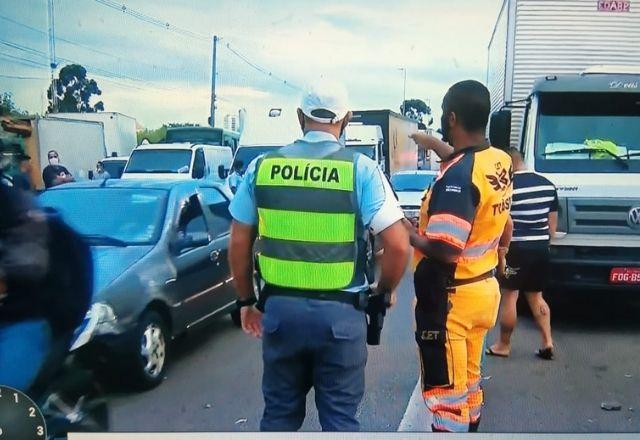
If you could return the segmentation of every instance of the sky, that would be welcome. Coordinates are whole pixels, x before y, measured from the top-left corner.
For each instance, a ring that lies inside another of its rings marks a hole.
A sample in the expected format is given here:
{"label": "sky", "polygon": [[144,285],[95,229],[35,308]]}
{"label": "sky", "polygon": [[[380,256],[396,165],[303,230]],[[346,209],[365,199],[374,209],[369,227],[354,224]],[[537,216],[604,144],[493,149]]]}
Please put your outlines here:
{"label": "sky", "polygon": [[[252,0],[53,0],[56,37],[55,49],[59,67],[74,61],[84,65],[100,87],[106,111],[116,111],[135,117],[141,126],[153,128],[172,121],[206,124],[210,106],[212,35],[221,37],[217,52],[217,124],[222,125],[224,116],[244,108],[247,114],[243,142],[252,143],[283,141],[298,134],[295,112],[304,86],[322,78],[342,82],[348,90],[352,109],[399,109],[403,98],[404,72],[406,68],[406,98],[421,98],[432,105],[436,128],[439,124],[440,103],[448,87],[461,79],[476,79],[484,82],[486,78],[487,47],[502,0],[366,0],[362,1]],[[0,92],[11,91],[18,106],[31,112],[43,114],[46,108],[46,89],[50,83],[47,0],[0,0]],[[145,14],[143,20],[109,7],[105,3]],[[177,33],[144,20],[151,17],[176,28]],[[267,118],[269,108],[282,108],[280,118]]]}

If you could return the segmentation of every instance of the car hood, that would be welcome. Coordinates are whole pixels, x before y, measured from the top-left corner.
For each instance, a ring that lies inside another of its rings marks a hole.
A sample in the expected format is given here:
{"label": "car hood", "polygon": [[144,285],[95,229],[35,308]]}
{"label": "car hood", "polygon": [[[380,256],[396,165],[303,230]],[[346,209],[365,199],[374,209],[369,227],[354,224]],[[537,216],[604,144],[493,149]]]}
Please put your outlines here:
{"label": "car hood", "polygon": [[91,248],[94,267],[94,298],[104,289],[129,268],[149,252],[154,246],[134,246],[124,247],[96,246]]}
{"label": "car hood", "polygon": [[423,191],[413,192],[415,191],[402,191],[397,193],[397,197],[398,195],[399,202],[402,207],[411,206],[419,207],[422,201]]}

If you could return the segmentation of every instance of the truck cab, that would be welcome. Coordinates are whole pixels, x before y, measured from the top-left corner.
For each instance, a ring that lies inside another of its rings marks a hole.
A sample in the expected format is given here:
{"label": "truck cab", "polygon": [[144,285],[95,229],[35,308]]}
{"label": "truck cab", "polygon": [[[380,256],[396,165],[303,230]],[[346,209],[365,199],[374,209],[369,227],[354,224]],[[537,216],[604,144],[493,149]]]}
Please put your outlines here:
{"label": "truck cab", "polygon": [[345,132],[345,147],[352,148],[368,157],[376,162],[384,173],[385,170],[385,163],[383,151],[384,140],[381,126],[375,125],[365,125],[361,123],[352,123],[347,124]]}
{"label": "truck cab", "polygon": [[640,290],[640,68],[616,68],[591,68],[578,75],[549,76],[538,79],[525,103],[524,122],[520,138],[520,146],[528,168],[545,176],[553,182],[558,190],[559,206],[558,232],[551,244],[551,255],[553,272],[551,285],[568,287]]}

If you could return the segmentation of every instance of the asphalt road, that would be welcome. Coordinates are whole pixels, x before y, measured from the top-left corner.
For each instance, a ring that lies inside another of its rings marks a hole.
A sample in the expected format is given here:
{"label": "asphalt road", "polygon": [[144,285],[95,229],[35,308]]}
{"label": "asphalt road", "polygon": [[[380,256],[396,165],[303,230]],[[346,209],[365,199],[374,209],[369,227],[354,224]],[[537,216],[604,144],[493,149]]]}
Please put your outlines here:
{"label": "asphalt road", "polygon": [[[538,344],[537,332],[530,318],[526,316],[521,319],[515,334],[512,356],[508,359],[487,358],[484,373],[487,399],[481,430],[485,432],[607,432],[640,431],[640,326],[640,301],[617,294],[577,295],[552,310],[557,359],[551,362],[540,361],[532,355]],[[165,382],[154,390],[143,393],[111,392],[111,431],[253,431],[258,429],[263,405],[260,387],[262,366],[259,341],[246,336],[226,317],[211,323],[176,342]],[[401,285],[398,303],[388,316],[383,334],[383,345],[370,348],[367,369],[367,390],[359,413],[362,429],[368,431],[396,431],[403,417],[418,378],[415,344],[413,338],[411,306],[413,291],[410,275],[406,275]],[[320,430],[311,392],[308,400],[307,415],[303,430]],[[610,400],[621,402],[622,411],[607,412],[600,409],[601,402]]]}
{"label": "asphalt road", "polygon": [[[111,431],[258,431],[263,407],[261,388],[262,363],[260,342],[246,335],[232,324],[230,318],[222,318],[177,341],[173,353],[173,361],[168,370],[165,382],[155,389],[144,393],[132,394],[114,394],[111,399]],[[366,393],[359,412],[362,429],[372,431],[395,431],[403,416],[407,403],[416,383],[418,375],[412,326],[411,305],[413,298],[412,279],[407,275],[400,286],[398,302],[385,321],[382,345],[370,348],[366,376]],[[308,398],[307,417],[302,430],[320,430],[312,392]]]}

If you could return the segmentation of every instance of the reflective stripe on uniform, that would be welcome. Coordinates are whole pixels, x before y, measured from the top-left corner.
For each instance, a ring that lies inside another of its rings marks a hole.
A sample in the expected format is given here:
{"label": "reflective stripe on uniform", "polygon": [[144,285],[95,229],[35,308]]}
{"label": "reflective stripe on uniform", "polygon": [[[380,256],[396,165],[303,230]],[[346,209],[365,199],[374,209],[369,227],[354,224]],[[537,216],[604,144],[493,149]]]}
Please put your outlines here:
{"label": "reflective stripe on uniform", "polygon": [[465,220],[450,214],[437,214],[430,217],[425,234],[428,239],[438,240],[443,241],[456,247],[461,249],[465,247],[465,244],[469,236],[471,229],[471,224]]}
{"label": "reflective stripe on uniform", "polygon": [[260,236],[269,238],[299,241],[331,243],[353,242],[355,233],[354,227],[355,221],[355,214],[317,213],[277,210],[258,208],[259,226],[258,231]]}
{"label": "reflective stripe on uniform", "polygon": [[285,287],[298,289],[319,290],[336,290],[341,289],[347,286],[353,278],[355,266],[353,262],[325,263],[316,263],[300,261],[283,260],[269,257],[265,255],[259,254],[258,261],[261,275],[269,284],[281,287]]}
{"label": "reflective stripe on uniform", "polygon": [[488,243],[482,243],[471,246],[464,249],[462,253],[461,258],[468,259],[479,258],[485,255],[489,251],[494,250],[498,246],[500,238],[498,238]]}

